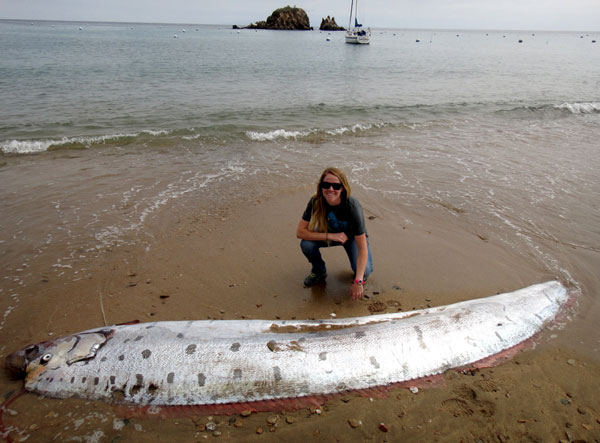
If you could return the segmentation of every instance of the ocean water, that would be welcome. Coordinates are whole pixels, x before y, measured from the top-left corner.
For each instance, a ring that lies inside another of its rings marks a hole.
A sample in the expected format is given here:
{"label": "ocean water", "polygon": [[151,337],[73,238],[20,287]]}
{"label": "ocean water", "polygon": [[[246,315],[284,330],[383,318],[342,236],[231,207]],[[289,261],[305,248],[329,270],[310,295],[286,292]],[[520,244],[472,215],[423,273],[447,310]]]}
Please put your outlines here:
{"label": "ocean water", "polygon": [[[241,191],[260,195],[269,187],[292,187],[313,182],[325,163],[346,169],[355,187],[368,197],[366,205],[399,214],[422,207],[439,209],[441,218],[458,218],[467,213],[472,232],[485,232],[540,268],[580,288],[587,313],[600,313],[600,201],[600,75],[600,33],[374,29],[371,46],[344,45],[342,33],[236,30],[221,26],[0,21],[0,190],[0,264],[4,270],[4,320],[10,314],[24,271],[56,245],[67,245],[72,252],[56,259],[56,272],[73,267],[80,257],[100,254],[109,246],[144,244],[151,249],[154,235],[149,228],[167,208],[184,211],[190,201],[208,206]],[[600,337],[591,314],[580,322],[580,339],[590,353],[599,355]]]}

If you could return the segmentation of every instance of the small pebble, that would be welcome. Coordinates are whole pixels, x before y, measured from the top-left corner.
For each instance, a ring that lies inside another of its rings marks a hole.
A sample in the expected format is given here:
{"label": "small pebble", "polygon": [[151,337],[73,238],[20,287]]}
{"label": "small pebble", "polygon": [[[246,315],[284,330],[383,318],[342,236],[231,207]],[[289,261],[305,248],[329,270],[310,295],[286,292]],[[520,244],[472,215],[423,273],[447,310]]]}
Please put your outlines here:
{"label": "small pebble", "polygon": [[243,422],[241,421],[237,421],[233,423],[233,426],[237,428],[239,428],[243,426]]}
{"label": "small pebble", "polygon": [[362,423],[360,420],[356,419],[349,419],[348,421],[349,425],[353,428],[356,428],[362,425]]}
{"label": "small pebble", "polygon": [[584,408],[580,407],[578,407],[577,410],[578,413],[582,415],[585,415],[587,412]]}
{"label": "small pebble", "polygon": [[262,435],[263,431],[262,427],[257,427],[256,432],[256,433],[260,435],[261,433]]}
{"label": "small pebble", "polygon": [[275,415],[274,415],[267,418],[266,422],[271,425],[275,425],[279,420],[279,417]]}
{"label": "small pebble", "polygon": [[571,359],[567,360],[567,363],[572,366],[575,366],[576,365],[576,361],[574,359]]}
{"label": "small pebble", "polygon": [[562,405],[567,405],[571,404],[571,400],[569,399],[561,399],[560,401]]}
{"label": "small pebble", "polygon": [[206,429],[209,431],[215,431],[217,426],[216,425],[214,422],[208,422],[206,425]]}
{"label": "small pebble", "polygon": [[242,411],[240,415],[243,417],[247,417],[251,415],[251,411],[249,410],[246,410]]}
{"label": "small pebble", "polygon": [[582,426],[584,429],[590,431],[588,430],[592,430],[592,426],[589,424],[584,424],[586,423],[582,424]]}
{"label": "small pebble", "polygon": [[289,424],[293,424],[295,421],[296,420],[292,417],[288,416],[287,418],[286,416],[286,423]]}
{"label": "small pebble", "polygon": [[378,425],[380,431],[384,432],[388,432],[388,427],[383,423],[379,423],[379,427]]}
{"label": "small pebble", "polygon": [[416,394],[420,391],[419,390],[417,387],[410,387],[409,389],[411,393]]}
{"label": "small pebble", "polygon": [[221,435],[222,433],[220,431],[216,430],[211,434],[216,437],[217,437]]}

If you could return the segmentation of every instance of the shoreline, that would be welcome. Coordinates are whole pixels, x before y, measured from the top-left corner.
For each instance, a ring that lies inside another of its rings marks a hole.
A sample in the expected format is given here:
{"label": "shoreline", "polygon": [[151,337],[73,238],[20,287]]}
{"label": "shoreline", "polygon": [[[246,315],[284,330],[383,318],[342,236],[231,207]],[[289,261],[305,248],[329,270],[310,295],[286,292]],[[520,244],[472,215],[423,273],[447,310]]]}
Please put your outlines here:
{"label": "shoreline", "polygon": [[[313,190],[308,185],[279,194],[230,203],[220,208],[195,208],[184,214],[173,215],[167,210],[147,227],[157,239],[150,249],[124,245],[87,262],[85,275],[73,278],[52,278],[22,287],[19,304],[6,319],[0,334],[3,338],[2,357],[26,344],[102,325],[132,321],[257,318],[305,319],[328,318],[334,312],[338,318],[417,309],[506,292],[547,280],[552,276],[510,253],[484,234],[467,232],[450,219],[442,221],[414,211],[401,217],[372,204],[363,192],[354,193],[364,208],[374,256],[374,271],[365,292],[370,297],[353,303],[348,295],[351,273],[342,247],[324,251],[330,275],[325,286],[307,289],[301,283],[309,269],[294,234],[301,212]],[[311,435],[329,441],[400,439],[428,441],[494,439],[519,441],[528,437],[544,441],[564,439],[591,439],[600,437],[600,412],[593,394],[600,389],[600,365],[566,346],[559,332],[542,332],[535,349],[522,352],[498,366],[463,372],[451,370],[442,375],[442,382],[413,394],[405,388],[393,388],[381,399],[350,392],[324,402],[317,414],[315,407],[291,412],[255,412],[249,417],[188,415],[171,410],[166,416],[124,417],[119,409],[99,401],[43,399],[28,393],[14,401],[2,418],[14,441],[29,434],[29,441],[48,441],[58,434],[62,438],[99,435],[99,441],[110,441],[113,437],[155,439],[166,435],[186,440],[211,436],[206,423],[214,422],[222,440],[299,440],[301,435]],[[4,399],[20,389],[22,382],[9,380],[4,372],[1,383]],[[43,267],[30,273],[43,274]],[[266,422],[276,416],[275,425]]]}

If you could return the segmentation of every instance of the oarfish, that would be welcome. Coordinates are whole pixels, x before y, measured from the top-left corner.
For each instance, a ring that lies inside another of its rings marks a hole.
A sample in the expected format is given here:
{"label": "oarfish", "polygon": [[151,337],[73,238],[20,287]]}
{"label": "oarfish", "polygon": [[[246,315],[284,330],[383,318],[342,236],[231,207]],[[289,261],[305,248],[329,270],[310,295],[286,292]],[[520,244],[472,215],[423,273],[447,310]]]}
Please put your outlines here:
{"label": "oarfish", "polygon": [[93,329],[27,347],[7,357],[7,367],[26,372],[25,389],[50,397],[77,397],[143,405],[206,405],[301,397],[376,387],[442,373],[450,368],[464,366],[506,350],[533,336],[555,317],[568,298],[567,290],[560,282],[551,281],[509,293],[421,310],[352,318],[306,321],[230,320],[174,321],[120,325]]}

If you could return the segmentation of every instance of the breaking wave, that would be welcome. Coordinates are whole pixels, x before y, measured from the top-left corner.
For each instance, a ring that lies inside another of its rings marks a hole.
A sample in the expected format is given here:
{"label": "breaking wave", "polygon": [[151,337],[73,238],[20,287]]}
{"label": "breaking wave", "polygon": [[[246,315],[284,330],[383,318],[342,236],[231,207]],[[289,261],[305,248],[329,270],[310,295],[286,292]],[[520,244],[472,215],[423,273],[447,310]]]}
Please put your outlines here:
{"label": "breaking wave", "polygon": [[555,106],[556,109],[567,110],[574,114],[589,114],[593,113],[600,112],[600,102],[592,102],[572,103],[568,103],[566,102]]}
{"label": "breaking wave", "polygon": [[158,131],[146,130],[139,133],[131,133],[81,137],[64,137],[60,139],[36,140],[12,140],[0,142],[0,151],[5,154],[34,154],[44,152],[49,150],[66,149],[84,149],[98,144],[121,143],[130,141],[142,135],[158,136],[168,134],[168,131]]}
{"label": "breaking wave", "polygon": [[254,141],[272,141],[280,139],[294,139],[296,140],[320,133],[324,135],[337,136],[349,133],[356,133],[370,130],[370,129],[382,127],[388,125],[385,123],[374,124],[369,123],[367,124],[356,124],[348,126],[341,126],[337,128],[329,129],[314,129],[298,131],[289,131],[282,129],[280,129],[262,132],[254,131],[247,131],[245,136]]}

